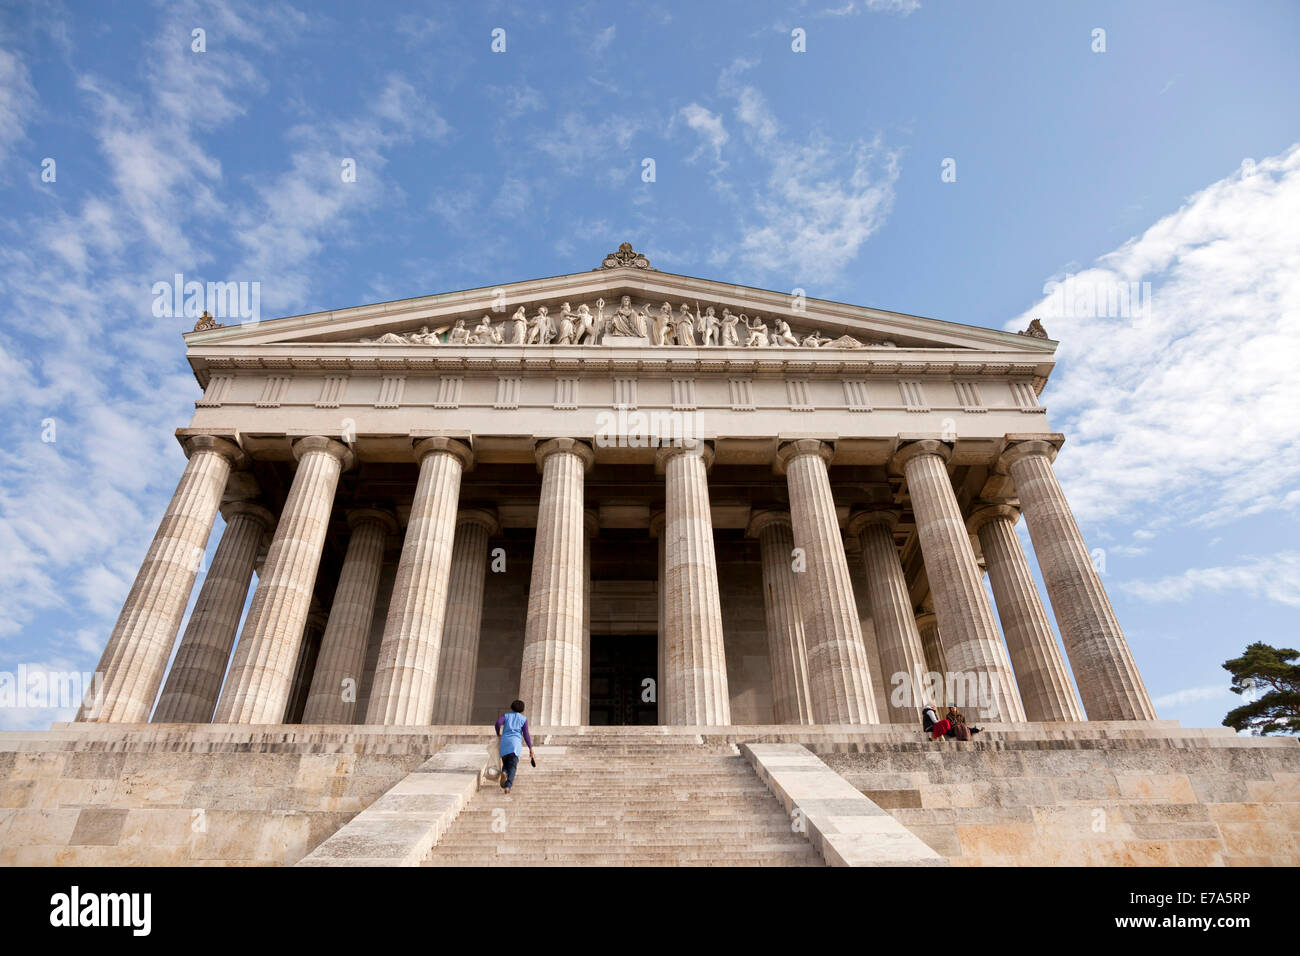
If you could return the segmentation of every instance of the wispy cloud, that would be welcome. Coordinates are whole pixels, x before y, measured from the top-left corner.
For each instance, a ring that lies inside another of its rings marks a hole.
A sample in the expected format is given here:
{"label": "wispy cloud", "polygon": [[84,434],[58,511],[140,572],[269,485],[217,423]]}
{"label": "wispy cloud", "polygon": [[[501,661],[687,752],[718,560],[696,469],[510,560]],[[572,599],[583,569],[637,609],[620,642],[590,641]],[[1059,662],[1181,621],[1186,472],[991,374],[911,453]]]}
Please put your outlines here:
{"label": "wispy cloud", "polygon": [[1221,699],[1227,704],[1235,699],[1228,686],[1227,676],[1225,671],[1225,681],[1221,684],[1186,688],[1156,697],[1152,700],[1158,712],[1175,711],[1193,704]]}
{"label": "wispy cloud", "polygon": [[1272,555],[1250,558],[1237,565],[1188,569],[1177,574],[1147,581],[1141,580],[1120,582],[1123,589],[1141,599],[1153,602],[1184,602],[1201,593],[1241,592],[1253,597],[1271,600],[1292,607],[1300,607],[1300,552],[1285,551]]}

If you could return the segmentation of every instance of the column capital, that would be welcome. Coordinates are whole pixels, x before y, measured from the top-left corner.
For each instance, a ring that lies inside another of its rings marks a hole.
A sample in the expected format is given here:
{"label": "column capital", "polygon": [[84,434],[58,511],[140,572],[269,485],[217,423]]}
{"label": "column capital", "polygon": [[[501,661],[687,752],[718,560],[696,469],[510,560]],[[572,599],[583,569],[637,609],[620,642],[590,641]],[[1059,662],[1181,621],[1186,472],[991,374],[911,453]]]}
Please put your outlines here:
{"label": "column capital", "polygon": [[461,508],[457,514],[456,525],[475,524],[486,528],[490,537],[500,529],[498,514],[494,508]]}
{"label": "column capital", "polygon": [[471,471],[474,465],[474,458],[472,450],[468,444],[453,438],[442,436],[413,439],[413,454],[416,462],[421,463],[431,454],[446,454],[459,459],[464,471]]}
{"label": "column capital", "polygon": [[360,526],[367,523],[378,523],[384,528],[386,534],[394,534],[398,529],[398,524],[394,515],[381,509],[373,508],[357,508],[347,511],[346,520],[350,530],[355,530]]}
{"label": "column capital", "polygon": [[970,534],[978,534],[981,527],[994,520],[1006,518],[1012,525],[1019,519],[1020,513],[1018,509],[1008,503],[990,502],[978,502],[976,508],[967,519],[967,528]]}
{"label": "column capital", "polygon": [[748,538],[758,538],[766,528],[776,526],[784,526],[792,529],[792,520],[790,512],[776,509],[754,511],[751,516],[744,535]]}
{"label": "column capital", "polygon": [[815,455],[821,458],[828,467],[834,454],[834,445],[828,442],[815,439],[800,439],[783,442],[779,445],[773,465],[774,472],[779,475],[785,474],[790,461],[796,458],[811,455]]}
{"label": "column capital", "polygon": [[214,435],[204,434],[178,436],[187,459],[191,457],[198,451],[210,451],[222,455],[230,462],[232,469],[246,468],[250,460],[248,456],[234,441]]}
{"label": "column capital", "polygon": [[301,461],[304,455],[310,452],[323,452],[330,455],[340,462],[343,471],[349,470],[355,462],[355,457],[350,449],[344,444],[332,438],[320,435],[314,435],[292,439],[292,451],[296,461]]}
{"label": "column capital", "polygon": [[276,523],[275,515],[267,508],[251,500],[239,500],[220,505],[220,512],[224,520],[228,523],[236,516],[243,515],[250,517],[261,523],[264,532],[272,529]]}
{"label": "column capital", "polygon": [[[1059,449],[1059,444],[1046,438],[1033,438],[1031,439],[1011,440],[1000,456],[995,466],[995,471],[1004,474],[1009,474],[1011,466],[1017,461],[1030,457],[1039,456],[1046,457],[1049,462],[1053,462]],[[1014,439],[1014,435],[1007,438]]]}
{"label": "column capital", "polygon": [[888,507],[859,511],[851,516],[846,529],[850,537],[859,537],[866,528],[879,524],[892,531],[901,517],[900,509]]}
{"label": "column capital", "polygon": [[937,626],[938,617],[934,610],[930,609],[924,609],[916,613],[915,618],[918,629],[930,626]]}
{"label": "column capital", "polygon": [[690,444],[683,443],[660,446],[656,452],[655,461],[656,474],[664,473],[668,461],[679,455],[688,455],[703,458],[706,473],[711,468],[714,458],[714,452],[712,447],[709,443],[698,440],[691,440]]}
{"label": "column capital", "polygon": [[899,447],[889,463],[889,470],[896,473],[902,474],[907,464],[916,458],[928,455],[932,455],[939,458],[946,463],[952,455],[952,448],[950,444],[936,439],[922,439],[904,444]]}
{"label": "column capital", "polygon": [[649,533],[651,537],[657,538],[662,535],[666,522],[666,512],[662,510],[652,512],[649,522]]}
{"label": "column capital", "polygon": [[546,459],[556,453],[569,453],[578,457],[582,462],[584,474],[589,472],[594,464],[594,452],[590,445],[584,441],[573,438],[561,437],[538,442],[534,452],[538,470],[542,470]]}

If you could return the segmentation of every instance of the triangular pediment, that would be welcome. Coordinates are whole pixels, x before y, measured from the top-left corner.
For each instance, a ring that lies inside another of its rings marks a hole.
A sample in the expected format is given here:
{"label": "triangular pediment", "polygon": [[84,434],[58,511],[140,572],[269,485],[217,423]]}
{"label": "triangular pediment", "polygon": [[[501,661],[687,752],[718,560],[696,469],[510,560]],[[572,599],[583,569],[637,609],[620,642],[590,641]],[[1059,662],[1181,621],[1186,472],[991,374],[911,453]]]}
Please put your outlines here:
{"label": "triangular pediment", "polygon": [[463,347],[645,344],[684,347],[875,349],[927,349],[1026,352],[1040,359],[1051,355],[1057,343],[1040,336],[1018,334],[696,278],[616,263],[613,267],[582,273],[194,331],[185,337],[190,348],[233,347],[242,350],[281,346],[433,348],[449,345]]}

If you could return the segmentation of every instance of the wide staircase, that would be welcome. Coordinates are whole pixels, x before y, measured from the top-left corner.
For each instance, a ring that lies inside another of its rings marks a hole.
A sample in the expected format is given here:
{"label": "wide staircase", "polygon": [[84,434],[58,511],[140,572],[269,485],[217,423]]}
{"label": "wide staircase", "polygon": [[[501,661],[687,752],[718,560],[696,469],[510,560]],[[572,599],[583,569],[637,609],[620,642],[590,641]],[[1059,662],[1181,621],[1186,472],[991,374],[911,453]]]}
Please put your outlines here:
{"label": "wide staircase", "polygon": [[529,766],[525,751],[512,793],[508,797],[492,779],[462,811],[424,861],[425,866],[513,865],[534,866],[595,865],[692,866],[821,866],[825,863],[733,744],[692,738],[628,737],[554,734],[536,748],[537,768]]}

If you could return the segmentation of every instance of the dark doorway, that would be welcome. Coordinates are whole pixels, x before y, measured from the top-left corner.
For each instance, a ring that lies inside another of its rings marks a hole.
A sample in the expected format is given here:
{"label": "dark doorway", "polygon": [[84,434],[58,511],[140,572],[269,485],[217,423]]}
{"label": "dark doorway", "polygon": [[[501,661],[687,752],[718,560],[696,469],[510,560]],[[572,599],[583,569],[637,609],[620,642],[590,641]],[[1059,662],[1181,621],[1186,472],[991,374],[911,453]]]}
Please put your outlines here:
{"label": "dark doorway", "polygon": [[657,693],[657,635],[593,635],[591,636],[590,721],[591,725],[654,725],[658,724]]}

